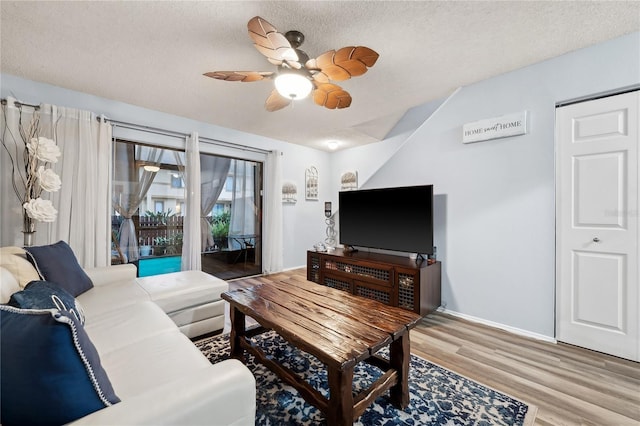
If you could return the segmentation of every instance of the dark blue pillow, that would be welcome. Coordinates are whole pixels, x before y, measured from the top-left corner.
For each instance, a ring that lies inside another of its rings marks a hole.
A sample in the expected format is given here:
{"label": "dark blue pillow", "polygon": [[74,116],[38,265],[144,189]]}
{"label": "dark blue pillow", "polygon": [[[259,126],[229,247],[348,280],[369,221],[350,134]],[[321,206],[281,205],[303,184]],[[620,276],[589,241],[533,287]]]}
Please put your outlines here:
{"label": "dark blue pillow", "polygon": [[106,373],[101,365],[98,353],[81,325],[67,312],[55,310],[26,310],[0,304],[0,315],[2,343],[0,347],[0,388],[0,421],[3,426],[34,424],[43,425],[68,423],[120,401],[114,392]]}
{"label": "dark blue pillow", "polygon": [[85,292],[93,287],[93,283],[81,267],[78,262],[70,246],[64,240],[57,243],[46,246],[38,246],[24,247],[28,260],[33,264],[42,280],[53,282],[57,284],[75,297]]}
{"label": "dark blue pillow", "polygon": [[56,309],[69,312],[72,315],[84,326],[85,318],[83,309],[73,296],[56,284],[48,281],[31,281],[24,290],[14,293],[10,298],[8,304],[17,308],[30,309]]}

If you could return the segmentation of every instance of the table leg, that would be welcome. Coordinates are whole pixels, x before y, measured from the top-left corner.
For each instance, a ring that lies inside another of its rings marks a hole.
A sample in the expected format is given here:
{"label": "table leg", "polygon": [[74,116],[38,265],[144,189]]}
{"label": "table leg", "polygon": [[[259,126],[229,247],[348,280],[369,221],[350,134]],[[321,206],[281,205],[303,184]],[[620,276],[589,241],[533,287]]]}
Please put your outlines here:
{"label": "table leg", "polygon": [[390,361],[391,367],[397,371],[398,375],[398,383],[390,388],[390,395],[391,401],[397,408],[406,408],[409,403],[408,377],[410,353],[410,345],[409,332],[406,332],[398,339],[392,342],[390,346]]}
{"label": "table leg", "polygon": [[354,402],[352,390],[353,376],[353,366],[342,371],[334,367],[327,367],[329,389],[330,393],[327,416],[327,425],[352,425],[354,420],[353,417]]}
{"label": "table leg", "polygon": [[240,343],[241,339],[245,339],[246,329],[246,323],[244,314],[231,303],[230,310],[231,329],[230,336],[230,356],[244,362],[244,351]]}

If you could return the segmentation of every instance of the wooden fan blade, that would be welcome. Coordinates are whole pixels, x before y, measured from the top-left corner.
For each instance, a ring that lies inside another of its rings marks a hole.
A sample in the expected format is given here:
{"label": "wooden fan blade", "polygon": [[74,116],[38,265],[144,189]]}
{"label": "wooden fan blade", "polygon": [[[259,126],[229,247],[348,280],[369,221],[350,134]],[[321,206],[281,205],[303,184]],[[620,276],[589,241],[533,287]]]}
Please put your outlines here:
{"label": "wooden fan blade", "polygon": [[351,59],[356,59],[362,62],[369,68],[373,67],[379,57],[378,53],[364,46],[359,46],[354,49],[351,55]]}
{"label": "wooden fan blade", "polygon": [[315,59],[309,59],[305,64],[305,68],[306,68],[309,70],[320,70],[320,69],[317,64],[317,60]]}
{"label": "wooden fan blade", "polygon": [[322,71],[330,80],[341,81],[366,73],[369,67],[373,66],[379,56],[375,51],[363,46],[354,47],[353,45],[339,49],[338,51],[332,50],[326,52],[316,58],[308,61],[307,65]]}
{"label": "wooden fan blade", "polygon": [[267,99],[265,103],[265,107],[267,111],[272,112],[279,110],[287,106],[291,103],[291,100],[280,95],[275,88]]}
{"label": "wooden fan blade", "polygon": [[245,71],[215,71],[203,74],[205,76],[221,80],[230,81],[234,81],[249,82],[258,81],[266,79],[270,79],[274,74],[274,72],[267,72]]}
{"label": "wooden fan blade", "polygon": [[268,59],[272,64],[281,65],[283,61],[298,63],[298,56],[284,35],[278,32],[275,27],[261,17],[257,16],[248,21],[248,31],[249,35],[254,42],[256,49]]}
{"label": "wooden fan blade", "polygon": [[335,81],[342,81],[350,79],[351,75],[348,70],[345,69],[340,66],[334,65],[332,66],[327,66],[322,68],[322,73],[326,74],[329,79]]}
{"label": "wooden fan blade", "polygon": [[[325,67],[333,66],[334,64],[333,59],[335,55],[335,50],[331,50],[326,52],[325,52],[319,56],[315,59],[315,64],[317,68],[321,70]],[[310,61],[314,61],[312,58]]]}
{"label": "wooden fan blade", "polygon": [[338,50],[334,57],[334,63],[338,66],[344,69],[353,77],[361,75],[367,72],[367,65],[352,54],[357,51],[355,47],[346,47]]}
{"label": "wooden fan blade", "polygon": [[352,100],[351,95],[339,86],[332,84],[319,84],[313,94],[314,103],[329,109],[340,109],[349,107]]}
{"label": "wooden fan blade", "polygon": [[325,83],[329,83],[330,81],[328,76],[322,72],[318,72],[312,75],[315,82],[322,84]]}

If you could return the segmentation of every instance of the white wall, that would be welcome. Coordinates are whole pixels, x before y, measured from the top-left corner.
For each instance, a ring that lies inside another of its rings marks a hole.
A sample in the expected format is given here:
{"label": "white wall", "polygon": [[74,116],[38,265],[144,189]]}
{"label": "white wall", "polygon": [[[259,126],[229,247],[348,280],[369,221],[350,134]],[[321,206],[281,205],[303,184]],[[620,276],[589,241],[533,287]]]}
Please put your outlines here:
{"label": "white wall", "polygon": [[[297,180],[299,189],[303,187],[305,168],[313,164],[321,173],[329,173],[329,155],[325,152],[255,135],[147,109],[124,103],[33,81],[6,74],[0,74],[0,96],[4,98],[11,96],[26,103],[35,104],[46,103],[92,111],[98,115],[102,114],[111,119],[128,122],[185,133],[198,132],[200,136],[268,150],[278,149],[283,152],[283,180]],[[312,247],[324,234],[323,210],[319,202],[305,202],[303,192],[296,206],[284,206],[284,268],[290,268],[305,265],[306,249]],[[184,143],[177,139],[131,131],[121,128],[115,128],[114,135],[122,137],[130,137],[138,141],[146,141],[176,147],[183,147]],[[207,144],[201,146],[202,151],[229,155],[230,151]],[[329,196],[328,180],[320,178],[320,194],[321,200]],[[18,203],[11,191],[1,193],[0,200],[4,203]],[[235,152],[234,156],[255,161],[256,155],[249,152]]]}
{"label": "white wall", "polygon": [[[442,301],[446,309],[495,323],[548,337],[554,337],[555,292],[554,117],[556,103],[567,100],[640,84],[640,33],[635,33],[465,87],[449,98],[365,184],[365,188],[426,184],[435,184],[435,244],[438,248],[438,259],[442,261]],[[462,124],[524,110],[530,111],[530,129],[527,135],[465,145],[461,143]],[[358,164],[357,158],[371,158],[378,162],[381,144],[333,154],[332,162],[335,172],[349,164]]]}
{"label": "white wall", "polygon": [[331,154],[331,168],[333,176],[331,180],[331,199],[326,200],[335,203],[333,210],[337,210],[338,193],[341,185],[340,178],[342,174],[348,171],[358,171],[358,187],[363,187],[366,183],[412,135],[431,115],[442,104],[443,100],[437,100],[412,108],[406,112],[397,124],[391,130],[384,141],[336,152]]}
{"label": "white wall", "polygon": [[[297,202],[293,204],[283,204],[285,255],[285,269],[306,266],[306,251],[310,249],[319,241],[323,241],[325,237],[324,208],[324,201],[329,199],[331,191],[330,186],[330,157],[328,153],[291,144],[284,154],[282,182],[294,182],[297,187]],[[319,190],[318,195],[318,200],[305,200],[305,170],[313,165],[318,171]]]}

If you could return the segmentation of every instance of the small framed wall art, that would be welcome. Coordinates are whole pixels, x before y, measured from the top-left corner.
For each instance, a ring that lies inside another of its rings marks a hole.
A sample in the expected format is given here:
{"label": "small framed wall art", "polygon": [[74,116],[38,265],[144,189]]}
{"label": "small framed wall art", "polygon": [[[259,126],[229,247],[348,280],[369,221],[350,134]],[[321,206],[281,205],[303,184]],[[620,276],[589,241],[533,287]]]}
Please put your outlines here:
{"label": "small framed wall art", "polygon": [[305,174],[305,200],[318,200],[318,173],[317,169],[313,166],[309,167],[311,168],[306,169]]}
{"label": "small framed wall art", "polygon": [[341,185],[340,187],[341,191],[352,190],[357,189],[358,185],[358,178],[357,171],[349,171],[342,174],[341,179]]}
{"label": "small framed wall art", "polygon": [[282,202],[286,204],[295,204],[297,201],[297,188],[295,184],[296,183],[286,182],[282,184]]}

